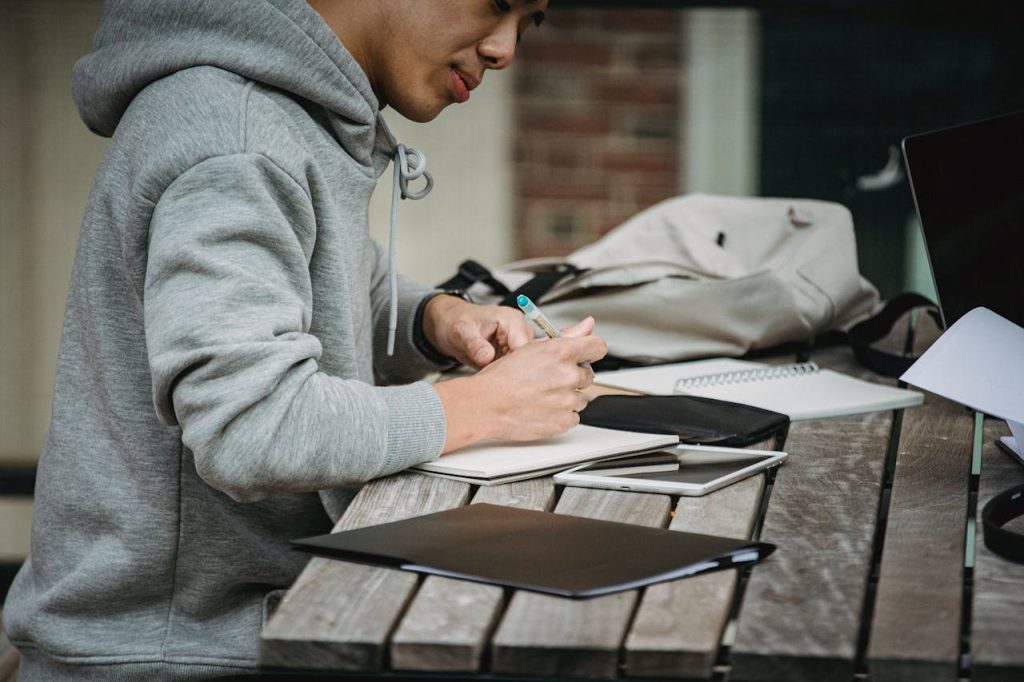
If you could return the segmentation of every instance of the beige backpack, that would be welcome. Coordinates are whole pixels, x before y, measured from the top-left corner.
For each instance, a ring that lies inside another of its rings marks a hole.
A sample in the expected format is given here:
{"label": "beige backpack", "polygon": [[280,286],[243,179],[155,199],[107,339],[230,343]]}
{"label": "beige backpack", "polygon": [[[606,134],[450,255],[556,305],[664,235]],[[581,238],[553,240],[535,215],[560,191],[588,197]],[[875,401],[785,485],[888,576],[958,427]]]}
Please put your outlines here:
{"label": "beige backpack", "polygon": [[477,301],[513,303],[516,293],[529,294],[557,327],[566,327],[591,314],[597,319],[597,333],[607,340],[610,356],[631,364],[648,364],[712,356],[734,356],[792,341],[807,341],[828,330],[844,330],[879,310],[879,292],[859,274],[851,214],[837,203],[805,199],[743,198],[693,194],[667,200],[643,211],[598,240],[563,259],[532,259],[509,264],[491,274],[469,261],[443,287],[467,288]]}

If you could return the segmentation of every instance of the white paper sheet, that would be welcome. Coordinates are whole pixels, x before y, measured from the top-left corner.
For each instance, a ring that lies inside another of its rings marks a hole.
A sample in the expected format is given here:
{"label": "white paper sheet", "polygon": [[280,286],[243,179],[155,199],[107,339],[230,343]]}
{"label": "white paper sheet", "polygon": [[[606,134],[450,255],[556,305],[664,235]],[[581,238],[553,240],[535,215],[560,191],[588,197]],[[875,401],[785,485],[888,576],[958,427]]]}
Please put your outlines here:
{"label": "white paper sheet", "polygon": [[932,392],[979,411],[1008,420],[1015,437],[1024,439],[1024,371],[1024,329],[986,308],[975,308],[950,327],[900,378],[907,383]]}

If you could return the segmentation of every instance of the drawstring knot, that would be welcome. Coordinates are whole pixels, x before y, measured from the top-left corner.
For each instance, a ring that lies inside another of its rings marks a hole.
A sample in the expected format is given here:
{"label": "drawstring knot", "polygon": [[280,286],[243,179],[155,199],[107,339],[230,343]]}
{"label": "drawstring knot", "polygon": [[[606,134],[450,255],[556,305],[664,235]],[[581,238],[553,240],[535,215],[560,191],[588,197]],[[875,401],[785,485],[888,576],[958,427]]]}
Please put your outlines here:
{"label": "drawstring knot", "polygon": [[[397,144],[395,154],[396,176],[401,192],[401,199],[407,199],[418,200],[428,195],[433,188],[433,180],[431,175],[426,169],[427,162],[426,157],[421,151],[415,148],[407,148],[401,144]],[[425,178],[425,185],[420,191],[410,191],[409,186],[410,181],[416,180],[421,177]],[[410,170],[409,163],[410,156],[415,160],[415,167]]]}
{"label": "drawstring knot", "polygon": [[[429,194],[433,186],[432,176],[426,169],[427,162],[426,157],[420,150],[396,144],[393,159],[394,169],[389,238],[389,269],[390,303],[387,351],[388,356],[393,356],[397,324],[398,306],[396,256],[397,217],[398,199],[420,200]],[[418,191],[410,190],[409,183],[422,177],[426,184]],[[409,160],[414,160],[414,167],[410,168]]]}

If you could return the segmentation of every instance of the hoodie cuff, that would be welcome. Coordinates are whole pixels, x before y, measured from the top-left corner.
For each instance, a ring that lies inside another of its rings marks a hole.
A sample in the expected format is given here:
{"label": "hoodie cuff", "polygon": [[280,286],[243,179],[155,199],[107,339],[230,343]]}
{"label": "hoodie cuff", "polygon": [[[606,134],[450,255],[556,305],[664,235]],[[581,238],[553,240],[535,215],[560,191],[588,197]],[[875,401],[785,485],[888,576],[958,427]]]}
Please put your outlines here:
{"label": "hoodie cuff", "polygon": [[388,428],[385,459],[380,476],[391,474],[417,464],[434,460],[442,453],[446,437],[446,417],[439,395],[431,385],[425,382],[418,382],[404,386],[380,388],[388,410]]}

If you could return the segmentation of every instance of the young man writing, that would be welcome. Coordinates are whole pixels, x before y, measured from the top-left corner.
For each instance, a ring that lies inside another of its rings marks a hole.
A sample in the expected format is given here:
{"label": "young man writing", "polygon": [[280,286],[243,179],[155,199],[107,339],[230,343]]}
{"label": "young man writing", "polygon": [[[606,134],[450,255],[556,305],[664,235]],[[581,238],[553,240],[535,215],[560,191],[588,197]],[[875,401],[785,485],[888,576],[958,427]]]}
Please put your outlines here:
{"label": "young man writing", "polygon": [[[22,652],[22,680],[188,679],[253,668],[267,593],[291,584],[306,559],[288,549],[288,539],[328,531],[361,482],[398,471],[483,438],[530,439],[558,433],[574,425],[585,402],[578,393],[593,377],[580,363],[602,358],[606,348],[588,318],[557,340],[536,341],[519,311],[468,303],[390,276],[388,257],[367,235],[367,205],[376,180],[390,162],[398,164],[400,186],[414,183],[416,156],[394,142],[378,113],[385,105],[416,121],[429,121],[449,104],[465,101],[487,71],[510,65],[520,35],[542,18],[546,0],[152,0],[111,0],[106,6],[92,50],[76,67],[74,93],[83,117],[92,130],[111,137],[83,221],[65,317],[51,428],[40,460],[31,555],[14,584],[4,612],[6,630]],[[432,385],[415,379],[454,360],[483,369],[475,375]]]}

